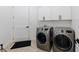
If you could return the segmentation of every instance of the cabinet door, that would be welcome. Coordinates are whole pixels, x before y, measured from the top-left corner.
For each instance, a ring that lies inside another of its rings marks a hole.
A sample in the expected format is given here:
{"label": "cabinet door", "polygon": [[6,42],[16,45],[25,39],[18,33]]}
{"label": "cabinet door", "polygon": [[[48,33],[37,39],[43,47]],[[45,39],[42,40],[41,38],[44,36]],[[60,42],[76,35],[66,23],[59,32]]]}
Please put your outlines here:
{"label": "cabinet door", "polygon": [[14,11],[13,9],[14,13],[14,29],[15,27],[14,32],[14,37],[15,41],[19,41],[28,40],[28,31],[29,27],[28,22],[28,7],[21,6],[18,6],[14,7]]}
{"label": "cabinet door", "polygon": [[46,20],[51,20],[51,14],[50,16],[51,11],[50,13],[50,7],[44,7],[46,6],[42,7],[39,7],[38,10],[38,19],[41,20],[45,19]]}
{"label": "cabinet door", "polygon": [[65,6],[61,6],[60,9],[60,14],[58,15],[60,15],[62,20],[71,20],[71,7]]}
{"label": "cabinet door", "polygon": [[58,6],[52,6],[51,9],[51,20],[59,20],[59,15],[60,7]]}
{"label": "cabinet door", "polygon": [[1,43],[4,44],[4,47],[7,46],[8,42],[9,44],[12,39],[12,23],[11,14],[11,10],[12,8],[11,7],[1,6],[0,7],[0,45]]}

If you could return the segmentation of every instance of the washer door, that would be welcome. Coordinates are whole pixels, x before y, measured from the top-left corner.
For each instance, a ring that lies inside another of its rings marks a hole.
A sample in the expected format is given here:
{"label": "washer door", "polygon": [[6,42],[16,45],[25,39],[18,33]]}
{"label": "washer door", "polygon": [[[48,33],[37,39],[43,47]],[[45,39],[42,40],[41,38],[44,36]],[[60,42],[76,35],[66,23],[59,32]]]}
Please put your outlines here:
{"label": "washer door", "polygon": [[41,44],[44,44],[46,41],[46,37],[44,33],[41,32],[37,34],[37,38]]}
{"label": "washer door", "polygon": [[60,34],[58,35],[54,38],[54,42],[57,48],[61,50],[62,51],[67,51],[71,49],[72,47],[72,42],[67,36]]}

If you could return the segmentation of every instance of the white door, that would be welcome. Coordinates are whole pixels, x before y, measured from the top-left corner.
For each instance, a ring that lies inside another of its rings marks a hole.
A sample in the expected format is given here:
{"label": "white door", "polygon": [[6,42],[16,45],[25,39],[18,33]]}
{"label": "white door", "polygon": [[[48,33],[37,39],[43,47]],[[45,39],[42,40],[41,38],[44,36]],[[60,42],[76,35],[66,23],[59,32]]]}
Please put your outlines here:
{"label": "white door", "polygon": [[39,7],[38,10],[38,19],[40,20],[44,20],[42,19],[47,20],[51,20],[51,13],[50,15],[51,11],[50,13],[50,7],[43,6],[45,7]]}
{"label": "white door", "polygon": [[5,48],[6,45],[7,47],[8,42],[9,44],[11,40],[12,42],[12,25],[11,12],[12,8],[7,6],[0,6],[0,44],[3,44]]}
{"label": "white door", "polygon": [[17,41],[21,41],[28,40],[28,32],[29,28],[28,21],[28,15],[29,11],[28,13],[28,7],[22,6],[18,6],[14,7],[14,40]]}

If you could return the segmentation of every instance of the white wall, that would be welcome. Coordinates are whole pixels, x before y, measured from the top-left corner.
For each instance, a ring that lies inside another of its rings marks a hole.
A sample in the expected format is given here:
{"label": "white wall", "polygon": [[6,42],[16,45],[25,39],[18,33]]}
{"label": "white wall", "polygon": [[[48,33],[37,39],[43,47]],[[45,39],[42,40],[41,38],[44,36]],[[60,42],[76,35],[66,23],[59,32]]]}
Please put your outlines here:
{"label": "white wall", "polygon": [[79,38],[79,6],[75,6],[73,7],[72,8],[72,18],[73,22],[72,20],[72,26],[75,31],[76,37],[77,38]]}
{"label": "white wall", "polygon": [[30,37],[31,40],[35,40],[36,38],[36,30],[38,22],[37,16],[38,18],[37,12],[37,10],[38,12],[37,7],[30,7],[29,12],[30,12],[29,16],[30,14],[29,19],[29,23],[30,29],[29,33]]}
{"label": "white wall", "polygon": [[[73,6],[72,9],[72,18],[73,22],[72,20],[72,26],[75,31],[75,32],[76,36],[75,34],[76,38],[78,38],[79,40],[79,6]],[[79,52],[79,44],[77,42],[76,47],[76,51]]]}
{"label": "white wall", "polygon": [[12,34],[12,22],[11,11],[12,13],[11,9],[13,8],[6,6],[8,7],[4,6],[5,7],[1,6],[0,7],[0,44],[3,44],[5,48],[10,41],[11,43],[12,37],[13,39]]}

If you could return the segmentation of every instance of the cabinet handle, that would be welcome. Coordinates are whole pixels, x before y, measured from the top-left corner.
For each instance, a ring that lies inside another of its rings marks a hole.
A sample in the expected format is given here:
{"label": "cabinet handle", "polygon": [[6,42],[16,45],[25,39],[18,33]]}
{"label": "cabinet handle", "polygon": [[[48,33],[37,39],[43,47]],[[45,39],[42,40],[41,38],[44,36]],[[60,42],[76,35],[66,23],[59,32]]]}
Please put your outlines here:
{"label": "cabinet handle", "polygon": [[45,16],[43,16],[43,21],[45,21]]}
{"label": "cabinet handle", "polygon": [[62,20],[62,16],[60,14],[59,16],[59,20]]}
{"label": "cabinet handle", "polygon": [[29,26],[26,26],[26,28],[29,28]]}

